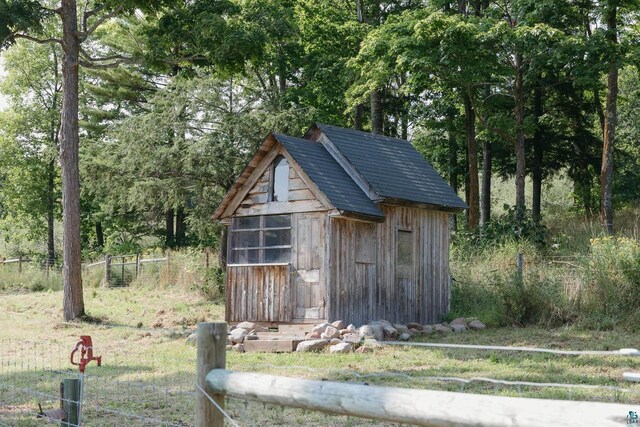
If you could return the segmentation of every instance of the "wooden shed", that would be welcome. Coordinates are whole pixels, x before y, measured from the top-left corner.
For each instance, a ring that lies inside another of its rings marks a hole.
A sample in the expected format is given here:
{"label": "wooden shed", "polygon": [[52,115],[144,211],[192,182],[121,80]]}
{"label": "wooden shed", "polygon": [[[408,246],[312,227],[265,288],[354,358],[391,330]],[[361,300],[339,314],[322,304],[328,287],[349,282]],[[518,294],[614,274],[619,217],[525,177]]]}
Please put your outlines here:
{"label": "wooden shed", "polygon": [[311,126],[304,138],[275,134],[269,134],[213,215],[228,227],[226,302],[226,320],[230,322],[249,321],[271,323],[316,323],[322,320],[341,320],[358,325],[376,319],[385,319],[394,322],[434,323],[448,312],[450,293],[449,255],[449,216],[468,207],[408,141],[322,124]]}

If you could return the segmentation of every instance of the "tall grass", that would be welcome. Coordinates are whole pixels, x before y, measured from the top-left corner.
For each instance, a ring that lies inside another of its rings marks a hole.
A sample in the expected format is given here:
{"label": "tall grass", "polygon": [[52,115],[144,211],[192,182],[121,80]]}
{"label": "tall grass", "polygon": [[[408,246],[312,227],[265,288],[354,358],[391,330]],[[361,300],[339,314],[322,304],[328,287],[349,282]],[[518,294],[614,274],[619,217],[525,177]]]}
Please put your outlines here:
{"label": "tall grass", "polygon": [[20,272],[17,264],[0,265],[0,291],[30,291],[35,292],[49,290],[62,290],[62,278],[59,269],[52,268],[48,272],[36,264],[24,263]]}
{"label": "tall grass", "polygon": [[[590,239],[585,253],[573,256],[551,255],[544,249],[540,249],[525,243],[512,242],[489,248],[471,256],[453,250],[452,269],[452,300],[450,317],[469,316],[479,317],[490,325],[531,325],[556,326],[572,324],[591,329],[607,330],[619,327],[632,330],[640,329],[634,320],[640,313],[640,245],[637,240],[627,237],[602,237]],[[522,276],[517,274],[515,257],[518,252],[524,253],[525,262]]]}

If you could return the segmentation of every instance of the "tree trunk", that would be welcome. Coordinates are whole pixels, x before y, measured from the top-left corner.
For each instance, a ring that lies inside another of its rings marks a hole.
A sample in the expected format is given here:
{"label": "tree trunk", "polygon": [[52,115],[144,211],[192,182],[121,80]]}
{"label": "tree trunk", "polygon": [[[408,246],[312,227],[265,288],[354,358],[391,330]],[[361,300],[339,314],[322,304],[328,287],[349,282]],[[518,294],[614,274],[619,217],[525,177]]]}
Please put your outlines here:
{"label": "tree trunk", "polygon": [[165,247],[173,248],[175,245],[174,223],[175,215],[173,209],[167,209],[165,216],[165,227],[166,231],[165,240]]}
{"label": "tree trunk", "polygon": [[228,254],[227,255],[228,237],[228,226],[224,225],[223,224],[221,232],[221,236],[218,253],[218,263],[221,268],[225,269],[227,264],[227,260]]}
{"label": "tree trunk", "polygon": [[468,225],[470,230],[474,230],[478,227],[479,221],[479,193],[478,170],[477,147],[475,128],[475,111],[472,104],[470,96],[467,92],[463,92],[463,101],[465,109],[465,124],[467,140],[468,166],[469,177],[468,194],[468,203],[469,207],[468,214]]}
{"label": "tree trunk", "polygon": [[359,131],[363,130],[363,123],[364,107],[361,105],[363,104],[359,104],[354,107],[354,123],[353,125],[354,129]]}
{"label": "tree trunk", "polygon": [[[457,144],[454,131],[455,125],[453,122],[455,118],[454,114],[449,114],[449,120],[450,122],[448,136],[448,148],[449,178],[449,184],[457,195],[458,189],[458,181]],[[452,214],[452,229],[457,230],[457,216]]]}
{"label": "tree trunk", "polygon": [[183,247],[186,243],[185,239],[186,235],[186,214],[183,207],[179,207],[176,212],[176,219],[175,238],[177,247]]}
{"label": "tree trunk", "polygon": [[63,315],[65,322],[85,316],[81,272],[81,234],[80,211],[79,154],[79,143],[78,118],[79,102],[78,97],[79,81],[78,69],[79,41],[77,27],[77,9],[75,0],[62,0],[61,9],[61,16],[63,28],[63,50],[64,54],[62,64],[63,88],[63,98],[61,124],[60,158],[62,175],[63,221],[63,257],[64,261],[63,276]]}
{"label": "tree trunk", "polygon": [[483,142],[482,175],[482,183],[480,205],[480,227],[483,227],[490,222],[491,212],[491,191],[492,169],[492,145],[491,141],[485,139]]}
{"label": "tree trunk", "polygon": [[[603,145],[602,162],[600,178],[601,190],[601,218],[607,234],[613,234],[613,216],[612,197],[613,175],[613,153],[615,137],[615,130],[617,119],[618,72],[617,53],[614,51],[610,60],[607,85],[608,89],[607,93]],[[607,27],[607,37],[611,45],[612,50],[617,49],[617,6],[611,6],[606,15]]]}
{"label": "tree trunk", "polygon": [[54,194],[55,186],[54,188],[55,176],[55,160],[50,160],[48,167],[47,206],[47,263],[49,266],[53,266],[55,262],[55,251],[54,228],[54,209],[55,205]]}
{"label": "tree trunk", "polygon": [[541,220],[541,200],[542,182],[543,148],[541,118],[543,114],[543,97],[542,88],[536,87],[534,95],[534,112],[536,123],[536,128],[533,141],[533,154],[532,177],[533,184],[532,195],[532,212],[533,220],[538,224]]}
{"label": "tree trunk", "polygon": [[515,103],[514,111],[516,130],[515,152],[516,162],[516,221],[520,224],[524,219],[526,210],[525,193],[526,160],[525,151],[525,144],[523,124],[524,120],[524,93],[523,70],[523,58],[521,54],[516,54],[515,60],[516,64],[514,89]]}
{"label": "tree trunk", "polygon": [[104,234],[101,222],[100,221],[96,221],[95,225],[95,229],[97,242],[98,247],[103,248],[105,243],[104,240]]}
{"label": "tree trunk", "polygon": [[372,92],[370,96],[371,108],[371,116],[372,132],[375,134],[383,134],[383,121],[382,102],[381,91],[377,90]]}

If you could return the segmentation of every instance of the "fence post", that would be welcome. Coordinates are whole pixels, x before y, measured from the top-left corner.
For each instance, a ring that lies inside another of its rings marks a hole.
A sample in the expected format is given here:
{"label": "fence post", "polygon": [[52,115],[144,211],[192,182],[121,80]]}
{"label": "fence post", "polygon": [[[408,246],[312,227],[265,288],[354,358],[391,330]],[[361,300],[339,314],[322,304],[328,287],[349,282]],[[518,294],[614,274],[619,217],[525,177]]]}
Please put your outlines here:
{"label": "fence post", "polygon": [[80,418],[80,404],[79,400],[80,396],[80,379],[63,379],[63,408],[67,416],[66,421],[61,424],[65,426],[73,427],[78,426],[78,422]]}
{"label": "fence post", "polygon": [[136,254],[136,278],[138,277],[140,273],[142,256],[140,254]]}
{"label": "fence post", "polygon": [[18,258],[18,273],[20,274],[22,271],[22,258],[21,254]]}
{"label": "fence post", "polygon": [[105,264],[104,279],[105,285],[108,287],[110,285],[109,276],[111,259],[109,255],[107,253],[105,256]]}
{"label": "fence post", "polygon": [[[225,369],[226,365],[226,354],[227,324],[223,322],[216,323],[198,323],[197,334],[197,385],[207,392],[209,390],[205,380],[208,373],[213,369]],[[196,391],[197,395],[196,406],[196,427],[224,427],[224,416],[209,400],[202,392]],[[210,396],[222,408],[224,408],[224,394],[214,394]]]}

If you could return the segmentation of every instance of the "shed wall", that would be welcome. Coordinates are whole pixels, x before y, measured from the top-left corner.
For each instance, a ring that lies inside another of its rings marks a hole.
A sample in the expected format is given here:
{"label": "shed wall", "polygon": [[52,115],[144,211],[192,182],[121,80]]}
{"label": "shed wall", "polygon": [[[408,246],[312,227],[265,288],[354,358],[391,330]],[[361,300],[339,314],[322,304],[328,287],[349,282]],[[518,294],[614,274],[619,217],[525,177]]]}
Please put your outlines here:
{"label": "shed wall", "polygon": [[[374,224],[333,217],[330,223],[330,254],[328,280],[329,300],[329,319],[339,319],[356,324],[363,324],[371,320],[384,319],[394,322],[411,322],[432,323],[438,321],[447,313],[449,305],[449,214],[445,212],[407,207],[381,206],[386,218],[383,223]],[[397,265],[398,230],[411,231],[411,241],[413,253],[413,267],[399,272]]]}

